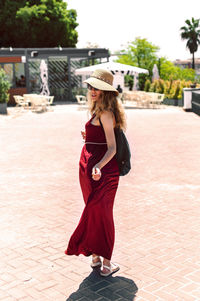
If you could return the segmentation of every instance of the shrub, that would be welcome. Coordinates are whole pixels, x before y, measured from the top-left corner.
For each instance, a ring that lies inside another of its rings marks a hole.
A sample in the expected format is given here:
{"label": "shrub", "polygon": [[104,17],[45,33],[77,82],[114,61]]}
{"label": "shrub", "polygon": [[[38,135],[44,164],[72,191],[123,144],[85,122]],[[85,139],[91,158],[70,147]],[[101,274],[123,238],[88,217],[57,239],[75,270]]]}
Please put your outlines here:
{"label": "shrub", "polygon": [[[180,80],[164,80],[160,79],[158,80],[154,80],[152,83],[148,80],[146,80],[145,85],[145,89],[143,89],[147,92],[154,92],[158,93],[165,94],[165,98],[174,99],[180,99],[182,98],[183,88],[189,88],[192,83],[192,81]],[[197,86],[198,88],[198,83]]]}
{"label": "shrub", "polygon": [[180,91],[180,81],[176,81],[174,89],[173,99],[178,99],[178,98]]}
{"label": "shrub", "polygon": [[157,81],[156,92],[157,93],[163,94],[164,92],[164,81],[161,79],[160,79]]}
{"label": "shrub", "polygon": [[125,75],[125,83],[129,88],[129,90],[132,90],[134,82],[133,77],[134,76],[129,75]]}
{"label": "shrub", "polygon": [[11,87],[9,80],[8,82],[7,76],[4,70],[1,67],[0,72],[0,103],[4,103],[8,102],[9,98],[8,89],[9,91],[10,85]]}
{"label": "shrub", "polygon": [[146,74],[140,73],[138,77],[138,80],[139,90],[144,90],[146,79],[147,81],[148,75]]}
{"label": "shrub", "polygon": [[152,92],[156,92],[157,87],[158,83],[157,79],[156,81],[155,79],[151,84],[149,91]]}
{"label": "shrub", "polygon": [[149,92],[151,84],[150,80],[148,79],[147,79],[144,86],[144,91]]}

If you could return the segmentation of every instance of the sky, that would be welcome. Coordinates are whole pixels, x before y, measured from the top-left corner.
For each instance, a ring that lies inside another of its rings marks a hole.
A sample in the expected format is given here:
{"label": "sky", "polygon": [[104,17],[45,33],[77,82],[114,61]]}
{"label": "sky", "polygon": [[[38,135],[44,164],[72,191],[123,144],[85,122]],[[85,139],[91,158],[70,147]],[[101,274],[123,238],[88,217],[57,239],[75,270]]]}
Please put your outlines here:
{"label": "sky", "polygon": [[[85,48],[90,42],[92,45],[96,44],[100,47],[109,49],[113,53],[127,48],[127,43],[134,41],[136,37],[146,38],[150,42],[160,48],[158,55],[163,56],[170,60],[183,59],[191,58],[191,54],[186,48],[186,41],[182,41],[180,35],[180,27],[185,26],[185,20],[193,17],[196,19],[200,18],[200,0],[130,0],[98,0],[66,0],[68,9],[75,9],[77,12],[77,21],[79,25],[76,29],[78,32],[78,42],[76,46],[79,48]],[[200,58],[200,46],[198,50],[194,56]]]}

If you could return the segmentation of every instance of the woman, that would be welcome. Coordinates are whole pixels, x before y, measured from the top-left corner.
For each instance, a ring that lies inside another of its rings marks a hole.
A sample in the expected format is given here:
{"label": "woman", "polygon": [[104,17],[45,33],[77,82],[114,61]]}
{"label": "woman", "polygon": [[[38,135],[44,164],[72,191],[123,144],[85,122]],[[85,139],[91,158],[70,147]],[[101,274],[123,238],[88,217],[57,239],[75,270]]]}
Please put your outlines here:
{"label": "woman", "polygon": [[[64,252],[68,255],[77,255],[82,254],[86,256],[92,255],[92,260],[91,267],[102,267],[100,274],[103,276],[108,276],[119,270],[119,266],[110,262],[114,244],[113,204],[119,181],[119,170],[115,156],[116,152],[116,144],[114,130],[115,127],[125,128],[125,115],[120,102],[117,98],[119,92],[112,86],[113,80],[113,75],[108,71],[99,69],[94,72],[90,78],[85,81],[88,85],[88,96],[90,103],[90,111],[92,118],[86,123],[85,130],[82,134],[85,141],[82,151],[80,160],[79,177],[85,205],[80,221],[69,242],[67,250]],[[103,257],[103,266],[100,258]]]}

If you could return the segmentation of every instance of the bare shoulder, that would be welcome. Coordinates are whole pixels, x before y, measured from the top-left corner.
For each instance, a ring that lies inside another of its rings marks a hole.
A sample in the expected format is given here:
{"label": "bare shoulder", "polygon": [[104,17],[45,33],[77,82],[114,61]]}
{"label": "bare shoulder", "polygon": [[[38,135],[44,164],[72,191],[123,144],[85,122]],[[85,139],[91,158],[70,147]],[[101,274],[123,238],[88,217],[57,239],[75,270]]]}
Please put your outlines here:
{"label": "bare shoulder", "polygon": [[110,111],[103,111],[100,118],[102,119],[100,120],[104,123],[111,122],[113,122],[113,113]]}

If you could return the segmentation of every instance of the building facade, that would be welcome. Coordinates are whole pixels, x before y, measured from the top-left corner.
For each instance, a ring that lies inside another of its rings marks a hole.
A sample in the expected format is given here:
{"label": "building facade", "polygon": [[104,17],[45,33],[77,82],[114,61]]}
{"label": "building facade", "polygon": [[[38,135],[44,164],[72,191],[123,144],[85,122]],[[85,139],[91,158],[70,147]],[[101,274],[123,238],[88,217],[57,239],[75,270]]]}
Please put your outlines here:
{"label": "building facade", "polygon": [[41,72],[42,66],[46,66],[47,70],[47,75],[43,74],[46,78],[50,95],[54,95],[56,101],[75,101],[75,95],[81,93],[80,89],[81,85],[81,77],[74,74],[75,69],[91,65],[91,64],[104,62],[109,60],[109,53],[108,49],[102,48],[86,48],[82,49],[72,48],[14,48],[0,48],[0,68],[4,69],[11,84],[9,104],[14,104],[13,95],[22,95],[28,93],[35,93],[40,94],[42,90],[42,76]]}
{"label": "building facade", "polygon": [[[178,59],[173,62],[176,66],[184,68],[192,68],[192,57],[191,59],[183,60]],[[195,58],[195,70],[197,75],[200,75],[200,58]]]}

